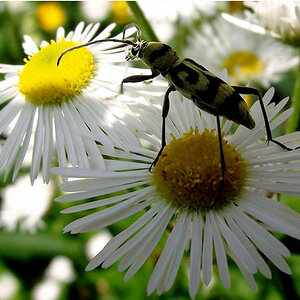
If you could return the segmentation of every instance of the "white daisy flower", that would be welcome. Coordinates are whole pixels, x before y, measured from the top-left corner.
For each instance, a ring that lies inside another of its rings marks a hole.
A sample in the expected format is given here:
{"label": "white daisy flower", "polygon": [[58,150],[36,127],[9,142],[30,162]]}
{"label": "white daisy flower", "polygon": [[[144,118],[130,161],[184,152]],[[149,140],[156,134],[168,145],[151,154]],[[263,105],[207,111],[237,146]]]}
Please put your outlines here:
{"label": "white daisy flower", "polygon": [[184,1],[178,0],[166,0],[162,1],[158,0],[146,1],[148,0],[143,0],[138,2],[146,17],[150,21],[153,28],[160,40],[165,41],[169,40],[174,34],[175,27],[174,25],[177,19],[180,18],[185,22],[193,20],[200,17],[201,13],[202,14],[210,16],[216,13],[216,9],[217,3],[214,1],[208,1],[188,0]]}
{"label": "white daisy flower", "polygon": [[226,14],[223,14],[225,18],[239,26],[249,29],[262,34],[269,34],[276,38],[280,39],[284,42],[295,46],[299,46],[300,32],[300,3],[297,1],[245,1],[245,5],[251,8],[253,12],[247,11],[245,13],[245,20],[240,19]]}
{"label": "white daisy flower", "polygon": [[[29,36],[25,36],[23,46],[25,52],[28,56],[24,66],[0,64],[0,73],[5,74],[5,79],[0,82],[0,104],[6,104],[0,112],[0,134],[5,131],[8,136],[1,151],[0,158],[0,168],[5,169],[5,179],[13,168],[13,180],[21,167],[28,148],[33,144],[33,149],[30,175],[32,184],[37,177],[42,160],[42,172],[44,181],[48,183],[54,145],[54,140],[59,166],[66,166],[69,162],[74,166],[89,168],[90,164],[88,157],[92,158],[94,164],[99,167],[104,168],[104,162],[96,142],[100,143],[112,151],[116,147],[125,149],[128,142],[138,144],[135,137],[112,111],[114,107],[113,98],[120,92],[120,85],[125,73],[125,67],[116,63],[125,62],[124,45],[111,42],[102,43],[72,51],[65,55],[57,67],[57,59],[63,51],[75,45],[91,41],[100,25],[89,24],[86,28],[81,22],[73,31],[66,34],[62,26],[57,30],[56,39],[48,43],[43,41],[39,48]],[[108,38],[115,24],[111,24],[93,39],[103,39]],[[135,92],[135,89],[126,86],[125,90]],[[128,72],[137,73],[131,67]],[[121,33],[116,38],[122,39]],[[144,84],[146,90],[151,88]],[[10,125],[12,129],[6,132]]]}
{"label": "white daisy flower", "polygon": [[80,4],[80,8],[86,20],[88,20],[91,22],[95,22],[103,20],[108,17],[110,12],[111,6],[111,1],[82,1],[78,3]]}
{"label": "white daisy flower", "polygon": [[[149,134],[141,133],[141,136],[151,143],[155,150],[133,147],[130,154],[120,150],[114,153],[104,152],[112,158],[106,160],[108,170],[87,170],[72,168],[57,168],[52,170],[56,174],[72,177],[72,181],[63,184],[62,189],[66,194],[55,200],[62,202],[71,202],[101,196],[101,200],[94,200],[68,208],[62,213],[72,213],[94,209],[101,209],[75,221],[65,227],[64,232],[79,233],[88,232],[101,229],[138,213],[145,212],[133,224],[110,240],[101,252],[97,254],[87,266],[88,271],[100,266],[107,268],[122,258],[119,267],[119,271],[127,270],[125,280],[131,278],[143,265],[169,227],[173,227],[148,283],[148,295],[157,290],[158,295],[170,289],[175,279],[180,263],[185,252],[189,253],[190,261],[189,293],[193,299],[198,292],[200,275],[204,284],[208,285],[212,278],[213,257],[215,257],[221,280],[226,288],[230,288],[230,278],[227,260],[228,256],[235,261],[252,289],[256,291],[256,285],[253,275],[258,271],[270,279],[271,272],[263,256],[267,257],[274,265],[284,272],[290,274],[290,269],[284,258],[290,255],[290,251],[265,228],[264,224],[273,229],[299,239],[300,216],[291,209],[256,192],[256,189],[283,193],[300,197],[300,150],[286,151],[273,144],[268,145],[260,140],[265,136],[264,123],[258,101],[252,106],[251,112],[257,126],[251,131],[240,125],[233,135],[227,135],[233,122],[227,120],[222,128],[226,139],[223,143],[226,168],[223,192],[218,198],[221,181],[221,171],[220,156],[215,117],[199,111],[190,101],[183,101],[180,95],[172,92],[170,113],[167,119],[167,145],[151,174],[148,170],[160,147],[160,134],[161,110],[153,106],[144,104],[134,104],[133,109],[148,129]],[[288,101],[287,97],[277,105],[271,102],[275,89],[270,89],[264,97],[264,102],[272,130],[283,123],[291,114],[291,109],[279,113]],[[300,131],[276,139],[292,148],[300,144]]]}
{"label": "white daisy flower", "polygon": [[19,224],[21,230],[32,232],[32,233],[39,229],[44,228],[46,224],[43,220],[43,217],[50,207],[52,203],[55,187],[51,180],[48,185],[45,186],[41,177],[42,176],[38,176],[34,186],[31,186],[29,180],[29,174],[24,176],[21,176],[16,180],[14,184],[1,189],[1,193],[2,203],[0,213],[0,227],[3,227],[7,230],[16,230]]}
{"label": "white daisy flower", "polygon": [[266,87],[280,80],[283,73],[296,66],[298,62],[298,58],[294,49],[277,41],[270,37],[251,32],[238,27],[218,17],[218,19],[212,23],[203,25],[201,31],[196,33],[190,40],[190,44],[186,52],[186,56],[192,58],[219,76],[223,69],[228,70],[229,81],[237,84],[259,83]]}

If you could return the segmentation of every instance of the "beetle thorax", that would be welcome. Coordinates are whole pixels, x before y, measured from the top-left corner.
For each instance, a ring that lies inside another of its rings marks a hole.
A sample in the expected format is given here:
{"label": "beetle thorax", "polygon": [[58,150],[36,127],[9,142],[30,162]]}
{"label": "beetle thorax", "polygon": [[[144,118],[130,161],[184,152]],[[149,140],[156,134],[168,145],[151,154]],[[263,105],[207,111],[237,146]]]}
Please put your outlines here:
{"label": "beetle thorax", "polygon": [[179,57],[175,50],[174,50],[169,46],[165,44],[158,42],[148,42],[142,54],[142,58],[144,62],[153,72],[162,74],[167,73],[169,69]]}

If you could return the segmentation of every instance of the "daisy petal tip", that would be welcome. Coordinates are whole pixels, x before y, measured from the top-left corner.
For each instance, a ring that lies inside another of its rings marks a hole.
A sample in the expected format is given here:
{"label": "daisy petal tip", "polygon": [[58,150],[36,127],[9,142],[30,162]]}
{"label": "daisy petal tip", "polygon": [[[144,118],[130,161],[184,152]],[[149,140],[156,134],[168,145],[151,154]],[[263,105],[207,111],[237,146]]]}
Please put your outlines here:
{"label": "daisy petal tip", "polygon": [[85,269],[86,273],[87,272],[94,270],[98,265],[95,264],[93,260],[89,262]]}
{"label": "daisy petal tip", "polygon": [[70,225],[71,224],[67,225],[63,228],[63,233],[66,233],[70,232],[73,233],[71,232],[72,230],[72,229]]}
{"label": "daisy petal tip", "polygon": [[272,274],[270,269],[269,272],[263,274],[267,279],[271,280],[272,278]]}
{"label": "daisy petal tip", "polygon": [[63,234],[69,233],[70,231],[71,230],[64,229],[62,230]]}
{"label": "daisy petal tip", "polygon": [[[63,214],[67,214],[73,212],[69,210],[73,208],[66,208],[68,209],[61,210],[60,213]],[[56,199],[55,200],[56,202]],[[58,200],[58,202],[59,202],[59,201]]]}
{"label": "daisy petal tip", "polygon": [[64,199],[63,201],[62,196],[60,196],[56,198],[53,200],[56,202],[64,202]]}
{"label": "daisy petal tip", "polygon": [[148,283],[147,291],[147,295],[148,297],[153,293],[154,289],[151,285],[150,287]]}
{"label": "daisy petal tip", "polygon": [[198,291],[198,288],[194,290],[190,290],[189,293],[191,299],[194,300],[197,295]]}
{"label": "daisy petal tip", "polygon": [[126,274],[128,274],[127,272],[124,277],[124,281],[127,282],[132,276]]}
{"label": "daisy petal tip", "polygon": [[281,270],[288,275],[291,275],[292,273],[292,272],[289,266],[288,265],[283,269]]}

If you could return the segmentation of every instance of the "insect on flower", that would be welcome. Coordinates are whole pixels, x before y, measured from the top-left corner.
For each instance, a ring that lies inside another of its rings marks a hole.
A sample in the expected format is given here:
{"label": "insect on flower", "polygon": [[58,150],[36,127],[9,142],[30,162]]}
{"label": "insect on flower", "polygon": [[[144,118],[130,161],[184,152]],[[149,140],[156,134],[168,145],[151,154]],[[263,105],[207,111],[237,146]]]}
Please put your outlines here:
{"label": "insect on flower", "polygon": [[[167,81],[169,85],[164,97],[162,112],[162,135],[161,148],[157,156],[151,165],[149,171],[155,166],[166,144],[165,131],[165,121],[169,111],[169,94],[173,91],[177,91],[187,98],[193,101],[196,106],[212,115],[216,116],[218,133],[222,173],[222,177],[219,196],[223,190],[224,176],[226,169],[226,165],[223,151],[220,120],[220,116],[223,116],[250,129],[255,128],[255,122],[252,117],[244,100],[240,94],[257,96],[259,101],[266,129],[267,143],[272,142],[284,149],[289,151],[294,150],[273,139],[267,115],[260,92],[256,89],[251,87],[235,86],[231,86],[221,79],[210,72],[205,68],[189,58],[180,58],[174,49],[164,43],[158,42],[148,42],[141,39],[142,32],[138,25],[132,23],[126,25],[123,30],[123,36],[122,40],[114,39],[107,39],[97,40],[70,48],[62,52],[58,60],[57,65],[58,65],[63,55],[70,51],[96,43],[109,41],[123,43],[133,46],[128,51],[126,58],[127,61],[137,59],[141,59],[150,69],[152,73],[149,75],[135,75],[124,78],[121,84],[121,91],[124,83],[129,83],[140,82],[154,78],[161,74]],[[133,27],[137,28],[137,40],[134,42],[125,38],[125,34],[126,30]]]}

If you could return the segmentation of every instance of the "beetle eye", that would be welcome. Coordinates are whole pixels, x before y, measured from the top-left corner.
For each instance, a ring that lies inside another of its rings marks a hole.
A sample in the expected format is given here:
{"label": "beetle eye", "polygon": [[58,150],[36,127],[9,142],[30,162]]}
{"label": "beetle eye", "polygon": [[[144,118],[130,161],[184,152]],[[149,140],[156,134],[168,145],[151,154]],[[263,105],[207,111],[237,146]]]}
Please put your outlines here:
{"label": "beetle eye", "polygon": [[137,46],[136,48],[132,48],[131,52],[133,56],[136,56],[138,52],[139,48]]}

